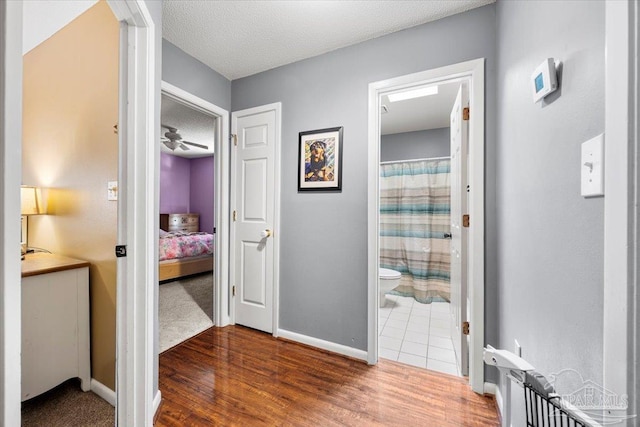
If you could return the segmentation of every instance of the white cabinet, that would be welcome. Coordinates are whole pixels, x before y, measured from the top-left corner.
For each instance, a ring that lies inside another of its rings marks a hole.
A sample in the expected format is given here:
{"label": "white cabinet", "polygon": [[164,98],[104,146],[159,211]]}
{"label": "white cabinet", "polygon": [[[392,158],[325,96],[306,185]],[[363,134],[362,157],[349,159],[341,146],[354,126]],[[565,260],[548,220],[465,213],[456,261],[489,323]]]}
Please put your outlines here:
{"label": "white cabinet", "polygon": [[50,389],[71,378],[80,377],[82,391],[90,390],[90,334],[89,311],[89,263],[82,261],[50,254],[38,254],[27,255],[22,266],[22,401],[29,399]]}

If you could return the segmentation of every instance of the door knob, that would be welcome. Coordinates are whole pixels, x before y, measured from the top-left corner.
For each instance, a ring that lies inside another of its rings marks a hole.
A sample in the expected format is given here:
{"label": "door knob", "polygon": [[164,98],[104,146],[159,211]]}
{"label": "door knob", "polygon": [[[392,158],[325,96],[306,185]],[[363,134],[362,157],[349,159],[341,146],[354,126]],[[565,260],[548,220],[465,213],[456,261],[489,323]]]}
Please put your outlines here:
{"label": "door knob", "polygon": [[271,230],[267,229],[264,230],[260,232],[260,237],[263,238],[267,238],[271,236],[272,234]]}

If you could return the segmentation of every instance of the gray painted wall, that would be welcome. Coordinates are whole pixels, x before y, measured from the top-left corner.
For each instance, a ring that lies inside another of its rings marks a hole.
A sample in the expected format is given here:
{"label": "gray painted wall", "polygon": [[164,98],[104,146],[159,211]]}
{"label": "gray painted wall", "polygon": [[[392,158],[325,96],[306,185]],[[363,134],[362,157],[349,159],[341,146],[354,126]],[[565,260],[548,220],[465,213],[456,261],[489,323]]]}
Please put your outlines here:
{"label": "gray painted wall", "polygon": [[[161,96],[160,81],[163,80],[190,93],[229,111],[231,102],[231,82],[216,72],[187,54],[169,42],[163,39],[161,33],[162,11],[162,2],[151,1],[147,0],[147,4],[150,8],[154,20],[157,24],[157,50],[156,54],[159,62],[157,66],[158,81],[156,105],[157,111],[157,123],[160,123],[160,108]],[[156,339],[155,346],[156,350],[154,358],[154,394],[158,389],[159,360],[158,355],[158,325],[156,321],[154,335]],[[156,294],[155,311],[155,318],[157,319],[158,302]],[[156,205],[159,206],[159,191],[156,197]],[[156,163],[159,165],[159,154]],[[156,224],[156,230],[160,226]]]}
{"label": "gray painted wall", "polygon": [[[573,368],[585,378],[602,385],[603,317],[603,198],[586,199],[580,196],[581,143],[604,131],[604,20],[605,10],[603,1],[577,2],[540,1],[528,2],[497,2],[498,64],[497,170],[498,270],[497,308],[499,341],[489,343],[513,350],[515,338],[522,344],[523,356],[545,375]],[[560,93],[551,95],[548,104],[534,104],[528,84],[533,69],[549,56],[563,61]],[[522,390],[514,387],[513,402],[522,406]],[[575,381],[567,381],[561,386],[568,392],[577,390]],[[517,411],[513,425],[525,418]]]}
{"label": "gray painted wall", "polygon": [[[496,57],[495,6],[491,5],[477,9],[268,71],[232,82],[232,111],[282,101],[282,149],[280,297],[280,328],[363,350],[367,348],[367,189],[368,83],[482,57],[487,58],[486,68],[487,144],[488,171],[494,170],[495,96],[496,87],[494,78]],[[297,193],[297,177],[298,133],[304,131],[344,125],[343,168],[343,189],[341,193]],[[488,302],[496,299],[495,290],[488,284]],[[489,186],[486,196],[489,202],[495,199],[493,187]],[[488,330],[496,330],[496,321],[487,325]],[[488,224],[488,234],[495,233]],[[489,267],[488,274],[496,271]]]}
{"label": "gray painted wall", "polygon": [[230,110],[231,98],[231,82],[223,76],[210,68],[206,65],[186,53],[168,41],[164,39],[162,41],[162,79],[169,83],[201,98],[228,111]]}
{"label": "gray painted wall", "polygon": [[450,128],[444,128],[385,135],[381,135],[380,154],[381,161],[392,161],[438,157],[450,156]]}

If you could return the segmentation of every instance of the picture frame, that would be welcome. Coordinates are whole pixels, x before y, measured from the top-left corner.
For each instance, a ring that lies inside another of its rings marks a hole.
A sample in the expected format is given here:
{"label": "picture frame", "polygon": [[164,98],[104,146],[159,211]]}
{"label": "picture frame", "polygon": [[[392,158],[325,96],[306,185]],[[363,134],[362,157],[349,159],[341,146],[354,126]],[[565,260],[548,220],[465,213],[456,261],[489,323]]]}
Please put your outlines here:
{"label": "picture frame", "polygon": [[300,132],[299,137],[298,182],[298,192],[314,191],[325,192],[342,192],[342,152],[343,126],[323,129]]}

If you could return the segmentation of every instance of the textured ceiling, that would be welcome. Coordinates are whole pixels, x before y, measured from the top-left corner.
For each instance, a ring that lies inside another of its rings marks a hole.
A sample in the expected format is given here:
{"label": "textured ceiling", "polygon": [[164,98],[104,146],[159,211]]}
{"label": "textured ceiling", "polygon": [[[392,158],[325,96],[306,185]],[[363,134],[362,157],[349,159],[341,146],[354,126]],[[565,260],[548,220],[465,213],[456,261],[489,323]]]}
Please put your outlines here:
{"label": "textured ceiling", "polygon": [[[209,146],[208,150],[188,145],[189,150],[183,150],[179,147],[172,151],[165,144],[161,143],[161,151],[181,157],[192,158],[212,156],[214,152],[215,124],[214,117],[193,109],[185,105],[170,98],[163,94],[161,102],[161,121],[162,125],[173,127],[177,129],[183,140],[199,144]],[[164,135],[167,130],[163,127],[160,134]]]}
{"label": "textured ceiling", "polygon": [[494,2],[496,0],[350,1],[231,1],[164,0],[163,5],[163,37],[189,54],[231,80],[247,76],[407,28],[462,12]]}

